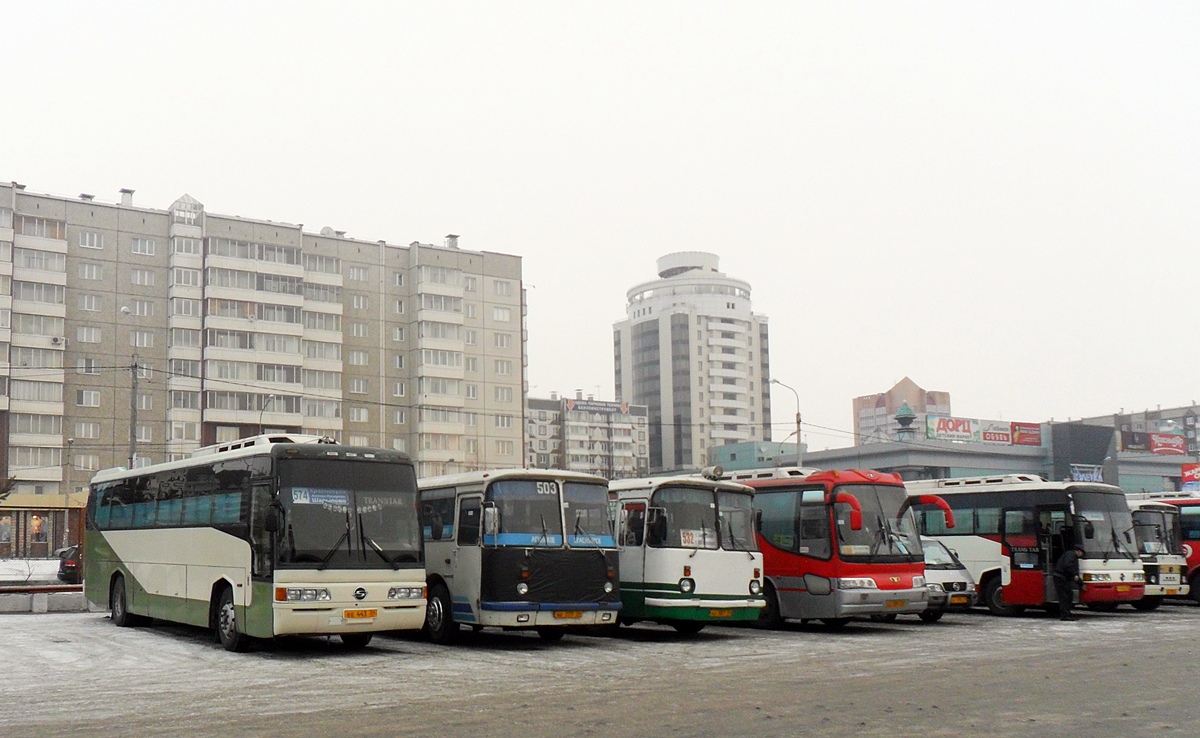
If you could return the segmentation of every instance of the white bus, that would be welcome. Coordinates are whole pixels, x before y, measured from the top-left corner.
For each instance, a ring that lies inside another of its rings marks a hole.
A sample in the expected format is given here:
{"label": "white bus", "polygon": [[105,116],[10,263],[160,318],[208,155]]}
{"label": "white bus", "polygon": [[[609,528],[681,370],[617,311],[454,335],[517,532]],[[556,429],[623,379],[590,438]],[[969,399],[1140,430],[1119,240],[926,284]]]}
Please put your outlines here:
{"label": "white bus", "polygon": [[447,644],[456,640],[460,626],[534,629],[545,641],[561,639],[567,626],[615,625],[621,607],[617,551],[608,518],[608,481],[593,475],[558,470],[512,469],[474,472],[424,479],[419,482],[428,570],[429,593],[424,632],[432,641]]}
{"label": "white bus", "polygon": [[682,633],[697,633],[709,622],[757,621],[764,604],[761,554],[758,550],[754,526],[753,489],[741,484],[718,480],[719,471],[711,477],[665,477],[614,481],[609,484],[613,520],[620,554],[620,588],[622,604],[620,622],[628,625],[642,619],[670,625]]}
{"label": "white bus", "polygon": [[1135,494],[1128,501],[1132,514],[1138,551],[1143,563],[1146,580],[1144,598],[1131,603],[1136,610],[1149,611],[1157,609],[1165,597],[1186,597],[1191,593],[1186,574],[1187,561],[1182,541],[1180,509],[1174,505],[1150,499],[1135,499]]}
{"label": "white bus", "polygon": [[1079,563],[1082,584],[1078,601],[1096,610],[1141,599],[1144,593],[1144,574],[1133,534],[1134,526],[1124,491],[1118,487],[1097,483],[1053,482],[1031,474],[1004,475],[905,482],[910,495],[935,494],[947,501],[957,524],[947,529],[944,511],[915,503],[921,535],[938,539],[954,550],[979,585],[983,602],[994,615],[1013,615],[1028,606],[1049,607],[1058,603],[1051,572],[1059,556],[1077,542],[1082,544],[1085,552]]}
{"label": "white bus", "polygon": [[425,575],[414,468],[407,455],[390,450],[338,445],[321,437],[274,434],[199,449],[188,459],[133,469],[109,469],[94,475],[87,507],[84,563],[85,595],[94,606],[110,609],[116,626],[134,626],[153,618],[212,628],[222,645],[231,652],[246,649],[251,639],[287,635],[339,635],[348,647],[364,647],[375,632],[421,628],[425,609]]}

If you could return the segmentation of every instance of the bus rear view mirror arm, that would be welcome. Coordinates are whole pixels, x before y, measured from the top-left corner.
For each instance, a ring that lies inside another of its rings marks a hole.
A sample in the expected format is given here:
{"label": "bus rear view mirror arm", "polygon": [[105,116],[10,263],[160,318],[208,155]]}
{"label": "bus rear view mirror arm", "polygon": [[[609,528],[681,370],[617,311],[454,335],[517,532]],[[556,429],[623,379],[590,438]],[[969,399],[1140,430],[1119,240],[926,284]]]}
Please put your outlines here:
{"label": "bus rear view mirror arm", "polygon": [[861,505],[856,497],[850,494],[843,492],[833,492],[829,498],[829,502],[833,504],[839,503],[848,505],[851,509],[850,516],[850,524],[851,530],[857,531],[862,529],[862,514]]}

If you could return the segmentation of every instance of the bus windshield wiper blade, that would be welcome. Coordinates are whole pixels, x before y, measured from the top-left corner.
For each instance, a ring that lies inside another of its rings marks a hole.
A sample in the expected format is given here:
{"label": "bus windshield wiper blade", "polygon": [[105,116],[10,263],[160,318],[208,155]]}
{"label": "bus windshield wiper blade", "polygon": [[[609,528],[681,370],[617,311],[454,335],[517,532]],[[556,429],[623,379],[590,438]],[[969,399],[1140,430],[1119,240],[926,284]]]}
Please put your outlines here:
{"label": "bus windshield wiper blade", "polygon": [[541,538],[547,546],[550,544],[548,537],[548,529],[544,518],[544,514],[539,514],[542,528]]}
{"label": "bus windshield wiper blade", "polygon": [[345,512],[346,526],[345,530],[334,545],[325,556],[317,570],[324,570],[328,563],[343,541],[346,541],[349,548],[350,538],[350,518],[348,508]]}
{"label": "bus windshield wiper blade", "polygon": [[365,547],[370,547],[387,563],[395,570],[399,570],[399,566],[397,562],[391,559],[377,543],[366,534],[362,522],[362,515],[360,511],[357,517],[358,527],[361,540]]}

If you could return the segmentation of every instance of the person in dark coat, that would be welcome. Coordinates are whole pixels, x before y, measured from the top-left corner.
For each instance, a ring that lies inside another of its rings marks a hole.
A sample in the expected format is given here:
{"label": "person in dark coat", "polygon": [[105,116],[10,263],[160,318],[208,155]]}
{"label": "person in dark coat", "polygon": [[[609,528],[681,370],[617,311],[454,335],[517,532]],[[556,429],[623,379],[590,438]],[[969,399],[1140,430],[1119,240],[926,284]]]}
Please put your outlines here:
{"label": "person in dark coat", "polygon": [[1083,554],[1083,548],[1081,544],[1076,543],[1059,557],[1053,569],[1053,578],[1059,606],[1060,619],[1066,621],[1078,620],[1072,613],[1074,596],[1073,587],[1080,577],[1079,560]]}

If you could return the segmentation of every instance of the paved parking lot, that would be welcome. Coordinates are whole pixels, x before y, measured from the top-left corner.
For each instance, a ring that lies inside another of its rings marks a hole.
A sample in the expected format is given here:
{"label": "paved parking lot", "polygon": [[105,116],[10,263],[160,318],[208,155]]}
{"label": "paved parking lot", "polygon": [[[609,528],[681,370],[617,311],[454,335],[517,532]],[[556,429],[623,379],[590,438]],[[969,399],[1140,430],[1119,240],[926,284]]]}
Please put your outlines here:
{"label": "paved parking lot", "polygon": [[550,645],[531,635],[485,630],[448,649],[408,636],[378,636],[366,651],[348,651],[335,639],[291,639],[245,654],[228,654],[199,629],[165,625],[121,630],[97,613],[0,616],[0,659],[5,687],[0,704],[0,735],[332,735],[360,736],[493,734],[531,736],[595,735],[760,736],[834,735],[899,736],[1194,735],[1200,732],[1200,709],[1187,684],[1199,652],[1200,608],[1178,604],[1146,615],[1125,609],[1113,614],[1084,613],[1079,622],[1065,623],[1039,613],[1010,620],[980,614],[952,615],[932,626],[907,617],[894,624],[858,622],[837,633],[798,624],[778,633],[745,628],[710,628],[691,638],[657,626],[626,628],[619,637],[572,636]]}

